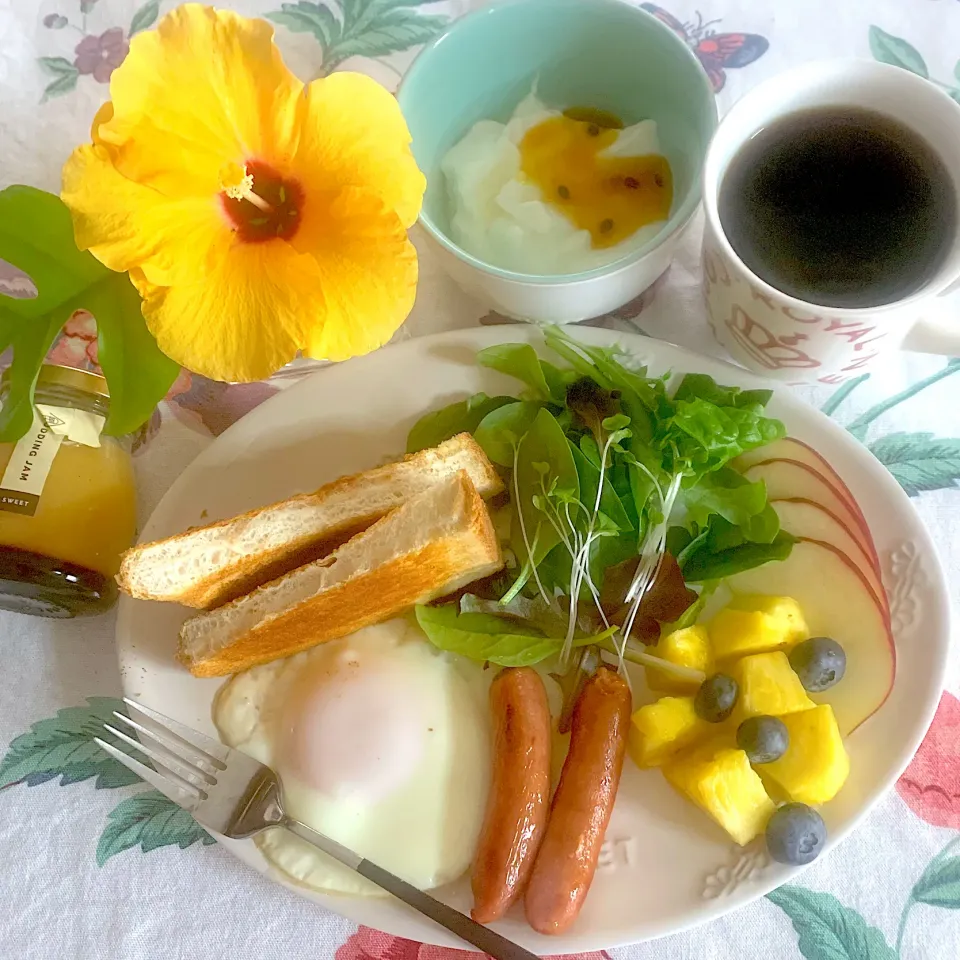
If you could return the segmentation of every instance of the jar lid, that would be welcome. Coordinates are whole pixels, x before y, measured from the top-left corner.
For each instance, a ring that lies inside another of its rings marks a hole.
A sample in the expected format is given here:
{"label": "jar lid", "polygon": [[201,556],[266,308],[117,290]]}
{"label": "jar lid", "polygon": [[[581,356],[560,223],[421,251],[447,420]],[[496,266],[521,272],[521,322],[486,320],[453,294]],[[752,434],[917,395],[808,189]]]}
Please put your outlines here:
{"label": "jar lid", "polygon": [[[96,396],[109,398],[109,391],[106,379],[99,375],[85,370],[57,364],[43,364],[39,372],[37,382],[37,386],[63,386]],[[4,371],[0,380],[0,386],[8,386],[10,375],[10,367]]]}

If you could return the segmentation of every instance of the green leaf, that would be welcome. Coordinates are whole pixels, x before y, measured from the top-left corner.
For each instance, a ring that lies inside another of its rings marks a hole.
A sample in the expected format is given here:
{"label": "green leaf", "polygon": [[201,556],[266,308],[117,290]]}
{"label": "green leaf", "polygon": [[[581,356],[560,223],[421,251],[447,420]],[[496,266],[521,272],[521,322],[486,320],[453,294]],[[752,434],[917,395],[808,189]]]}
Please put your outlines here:
{"label": "green leaf", "polygon": [[951,857],[945,860],[933,859],[913,888],[912,897],[917,902],[947,909],[960,909],[960,857]]}
{"label": "green leaf", "polygon": [[830,894],[817,892],[793,885],[784,885],[768,894],[768,899],[788,915],[799,938],[798,947],[805,960],[897,960],[897,954],[888,944],[879,930],[867,924],[861,915],[851,908],[846,907]]}
{"label": "green leaf", "polygon": [[439,410],[428,413],[418,420],[410,430],[407,440],[407,453],[414,453],[434,446],[462,432],[474,433],[483,419],[490,413],[508,404],[516,403],[515,398],[505,396],[489,397],[484,393],[478,393],[462,401],[455,402]]}
{"label": "green leaf", "polygon": [[689,488],[682,491],[683,501],[690,520],[702,527],[707,525],[711,515],[717,514],[736,526],[743,526],[749,523],[750,519],[761,512],[768,503],[764,481],[750,482],[732,468],[723,468],[707,474]]}
{"label": "green leaf", "polygon": [[68,93],[76,87],[79,74],[76,70],[73,74],[66,74],[53,81],[45,87],[41,102],[41,104],[52,98]]}
{"label": "green leaf", "polygon": [[751,390],[743,391],[738,387],[719,385],[711,376],[703,374],[686,374],[682,379],[674,394],[673,399],[678,402],[682,400],[702,399],[719,406],[749,407],[753,405],[766,406],[772,395],[772,390]]}
{"label": "green leaf", "polygon": [[183,850],[197,842],[207,845],[217,842],[196,821],[190,814],[157,790],[149,790],[121,801],[108,816],[110,821],[101,835],[96,850],[96,861],[101,868],[113,856],[139,845],[144,854],[164,846],[177,845]]}
{"label": "green leaf", "polygon": [[960,83],[960,60],[958,60],[954,68],[954,76]]}
{"label": "green leaf", "polygon": [[[517,483],[524,506],[535,496],[545,495],[544,486],[556,496],[577,500],[580,496],[579,476],[570,445],[556,418],[546,408],[541,408],[521,441]],[[540,468],[544,463],[548,468],[545,475]]]}
{"label": "green leaf", "polygon": [[539,403],[517,401],[494,409],[482,419],[474,432],[474,438],[491,460],[499,465],[512,468],[514,464],[514,453],[515,449],[532,424],[540,409]]}
{"label": "green leaf", "polygon": [[887,33],[873,24],[869,30],[869,42],[871,51],[876,60],[906,69],[924,78],[929,79],[928,69],[920,53],[909,43],[905,40]]}
{"label": "green leaf", "polygon": [[376,19],[375,24],[352,37],[345,37],[330,46],[325,67],[329,71],[337,64],[353,56],[374,58],[405,50],[428,42],[441,34],[448,24],[447,18],[442,16],[425,16],[411,10],[394,10]]}
{"label": "green leaf", "polygon": [[157,21],[159,14],[160,0],[148,0],[134,13],[129,31],[129,37],[133,37],[137,33],[149,28]]}
{"label": "green leaf", "polygon": [[782,422],[760,415],[757,408],[720,407],[708,401],[698,398],[678,401],[676,410],[667,427],[667,438],[675,448],[675,468],[695,476],[718,468],[741,453],[767,444],[786,435]]}
{"label": "green leaf", "polygon": [[75,78],[78,76],[78,70],[72,62],[63,57],[40,57],[37,62],[49,73],[55,76],[60,77],[71,76]]}
{"label": "green leaf", "polygon": [[141,310],[141,299],[126,274],[115,274],[88,291],[84,299],[86,307],[96,318],[98,329],[98,360],[110,387],[110,409],[104,432],[109,435],[120,436],[132,432],[147,421],[178,375],[180,368],[178,364],[164,355],[147,329]]}
{"label": "green leaf", "polygon": [[[511,546],[522,566],[522,572],[512,590],[523,584],[532,571],[562,539],[554,524],[570,529],[564,521],[537,506],[556,511],[556,500],[576,501],[580,496],[579,478],[569,443],[555,417],[546,408],[540,408],[520,444],[511,498],[515,521],[511,533]],[[518,517],[521,512],[527,535],[525,541]],[[531,549],[527,551],[527,540]]]}
{"label": "green leaf", "polygon": [[111,392],[111,410],[106,432],[116,434],[128,432],[145,422],[176,376],[177,366],[160,353],[142,318],[139,297],[126,275],[109,271],[88,252],[77,250],[69,211],[57,196],[30,187],[12,186],[0,192],[0,255],[32,278],[39,294],[35,299],[0,298],[0,350],[13,346],[9,400],[0,411],[0,441],[15,441],[32,426],[34,388],[41,363],[63,325],[77,309],[88,309],[98,321],[100,358]]}
{"label": "green leaf", "polygon": [[329,7],[322,3],[313,3],[300,0],[302,2],[281,4],[281,10],[265,14],[266,18],[295,32],[312,33],[320,43],[325,53],[329,46],[340,38],[342,30],[341,24]]}
{"label": "green leaf", "polygon": [[538,631],[500,617],[479,613],[459,613],[456,603],[436,607],[416,606],[416,617],[428,640],[440,649],[456,653],[481,662],[488,662],[503,666],[525,666],[537,663],[559,652],[563,641],[546,638]]}
{"label": "green leaf", "polygon": [[676,555],[686,581],[692,583],[723,579],[772,561],[786,559],[790,553],[796,538],[780,530],[770,543],[760,543],[747,540],[740,529],[716,517],[706,535],[702,532],[690,542]]}
{"label": "green leaf", "polygon": [[930,433],[894,433],[873,441],[868,447],[873,454],[892,474],[909,496],[915,496],[922,492],[948,488],[960,485],[960,438],[936,438]]}
{"label": "green leaf", "polygon": [[526,384],[535,391],[534,399],[548,401],[561,405],[565,403],[566,389],[571,377],[552,364],[541,360],[531,345],[518,343],[497,345],[480,350],[477,355],[477,363],[515,378]]}
{"label": "green leaf", "polygon": [[0,765],[0,788],[23,780],[30,786],[59,777],[62,786],[96,777],[96,789],[125,786],[140,781],[137,776],[103,751],[92,740],[97,736],[110,740],[103,730],[103,723],[112,719],[113,711],[123,708],[122,701],[115,698],[89,697],[86,706],[61,709],[54,718],[42,720],[32,725],[30,731],[19,736],[12,741]]}
{"label": "green leaf", "polygon": [[[595,505],[600,475],[599,468],[587,458],[581,450],[569,441],[579,480],[581,501],[588,510],[592,511]],[[606,516],[621,530],[632,530],[634,526],[623,504],[605,475],[599,510]]]}
{"label": "green leaf", "polygon": [[[648,410],[656,410],[664,394],[664,381],[646,378],[646,367],[632,369],[623,363],[622,359],[629,359],[630,355],[619,346],[607,347],[590,346],[578,340],[559,327],[546,327],[544,334],[547,345],[570,363],[577,372],[592,379],[600,386],[607,390],[618,390],[636,399]],[[628,408],[632,420],[636,419]],[[626,409],[630,403],[624,403]]]}
{"label": "green leaf", "polygon": [[440,2],[440,0],[428,0],[424,3],[419,3],[415,0],[340,0],[342,13],[346,32],[352,35],[358,34],[377,25],[382,19],[384,15],[396,10],[404,10],[432,3]]}
{"label": "green leaf", "polygon": [[[515,620],[484,613],[459,613],[457,604],[447,604],[438,607],[417,606],[415,611],[418,622],[430,642],[440,649],[459,654],[473,660],[508,667],[530,666],[560,653],[564,640],[547,638],[538,630],[524,626]],[[598,637],[591,636],[574,641],[575,645],[588,645],[599,641],[605,634]]]}

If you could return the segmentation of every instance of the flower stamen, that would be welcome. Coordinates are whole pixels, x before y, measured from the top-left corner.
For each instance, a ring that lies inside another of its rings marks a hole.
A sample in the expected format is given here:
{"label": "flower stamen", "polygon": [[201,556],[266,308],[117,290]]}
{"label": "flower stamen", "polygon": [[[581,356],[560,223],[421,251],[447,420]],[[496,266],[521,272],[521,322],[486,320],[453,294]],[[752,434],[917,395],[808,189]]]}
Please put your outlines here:
{"label": "flower stamen", "polygon": [[229,198],[237,200],[246,200],[265,213],[270,213],[273,209],[271,205],[253,191],[254,179],[253,175],[249,173],[246,165],[240,165],[232,162],[224,165],[221,169],[219,175],[219,181],[221,189]]}

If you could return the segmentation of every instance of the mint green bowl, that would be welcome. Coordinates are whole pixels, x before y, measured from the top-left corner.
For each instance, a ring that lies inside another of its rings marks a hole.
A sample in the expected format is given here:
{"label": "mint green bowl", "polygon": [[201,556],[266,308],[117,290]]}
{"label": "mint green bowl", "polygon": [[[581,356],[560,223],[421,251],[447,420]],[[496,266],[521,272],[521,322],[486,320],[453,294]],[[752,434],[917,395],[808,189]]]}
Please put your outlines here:
{"label": "mint green bowl", "polygon": [[[693,217],[701,197],[701,172],[708,144],[718,122],[711,84],[692,51],[675,33],[647,12],[618,0],[509,0],[477,11],[454,23],[449,30],[421,52],[402,82],[397,96],[413,138],[413,152],[428,181],[421,224],[438,245],[462,263],[496,278],[533,283],[577,282],[609,274],[638,261],[672,237]],[[650,117],[657,122],[661,145],[674,173],[674,200],[669,220],[649,243],[610,265],[577,275],[541,277],[515,273],[481,262],[459,247],[448,235],[449,212],[444,179],[439,166],[444,155],[480,119],[506,121],[536,81],[539,97],[552,107],[589,106],[613,112],[628,125]]]}

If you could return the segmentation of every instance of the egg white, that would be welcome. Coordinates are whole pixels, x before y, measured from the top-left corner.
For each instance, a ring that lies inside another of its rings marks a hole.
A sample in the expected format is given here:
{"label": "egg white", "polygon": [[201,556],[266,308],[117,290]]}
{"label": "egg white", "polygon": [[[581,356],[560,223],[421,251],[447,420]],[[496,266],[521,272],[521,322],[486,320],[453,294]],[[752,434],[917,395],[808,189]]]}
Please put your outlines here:
{"label": "egg white", "polygon": [[[546,275],[574,273],[594,269],[618,259],[649,241],[662,227],[663,221],[647,224],[616,245],[600,249],[593,248],[589,231],[577,229],[559,210],[543,201],[540,188],[522,178],[520,144],[528,130],[562,112],[547,107],[533,92],[521,101],[506,124],[491,120],[479,120],[456,145],[447,152],[441,162],[449,199],[451,237],[466,251],[487,263],[517,272]],[[616,140],[603,151],[604,155],[629,157],[661,153],[655,120],[646,120],[620,130]]]}
{"label": "egg white", "polygon": [[[212,716],[223,740],[273,768],[281,778],[285,809],[291,815],[420,888],[428,889],[456,879],[469,868],[479,835],[489,783],[490,729],[486,699],[489,682],[479,667],[431,647],[412,619],[395,619],[287,659],[256,667],[231,679],[219,690]],[[383,891],[283,829],[272,829],[255,838],[265,857],[289,877],[316,890],[358,895],[380,895]]]}

